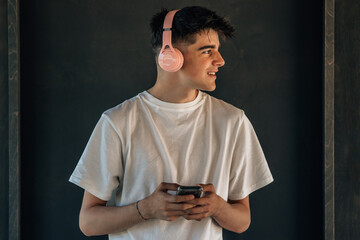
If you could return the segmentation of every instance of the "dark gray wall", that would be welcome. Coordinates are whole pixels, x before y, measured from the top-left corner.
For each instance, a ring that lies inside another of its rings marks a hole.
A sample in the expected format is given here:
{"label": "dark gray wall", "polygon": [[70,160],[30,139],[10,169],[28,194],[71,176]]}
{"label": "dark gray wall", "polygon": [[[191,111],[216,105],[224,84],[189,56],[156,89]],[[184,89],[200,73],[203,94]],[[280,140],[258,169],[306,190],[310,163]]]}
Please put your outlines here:
{"label": "dark gray wall", "polygon": [[360,239],[360,143],[360,40],[360,2],[356,0],[336,0],[335,37],[335,129],[335,222],[335,235],[336,239],[347,240]]}
{"label": "dark gray wall", "polygon": [[8,239],[8,192],[8,156],[8,147],[9,149],[8,140],[9,135],[8,128],[9,130],[8,121],[8,62],[7,54],[8,48],[7,31],[7,1],[3,0],[0,0],[0,239]]}
{"label": "dark gray wall", "polygon": [[155,66],[149,43],[148,22],[152,15],[162,7],[180,8],[187,5],[202,5],[215,10],[222,15],[228,15],[237,29],[236,38],[222,44],[222,53],[227,63],[220,72],[217,82],[218,88],[212,94],[245,110],[255,128],[276,181],[251,195],[252,225],[248,231],[240,235],[224,231],[225,239],[323,239],[322,150],[322,2],[278,0],[264,1],[172,1],[172,6],[166,1],[54,1],[38,1],[21,1],[21,51],[22,162],[22,239],[83,239],[78,227],[78,215],[83,191],[67,182],[101,113],[107,109],[151,86],[155,79]]}

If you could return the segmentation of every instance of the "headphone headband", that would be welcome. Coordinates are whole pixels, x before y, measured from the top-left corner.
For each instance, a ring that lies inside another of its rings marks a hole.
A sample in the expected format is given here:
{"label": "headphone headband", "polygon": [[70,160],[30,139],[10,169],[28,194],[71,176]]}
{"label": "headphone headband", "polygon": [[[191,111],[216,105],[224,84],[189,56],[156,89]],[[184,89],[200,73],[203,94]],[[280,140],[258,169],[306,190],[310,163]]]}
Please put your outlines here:
{"label": "headphone headband", "polygon": [[172,26],[173,20],[175,15],[180,9],[176,10],[173,10],[167,13],[167,14],[164,21],[163,26],[163,47],[164,49],[167,45],[168,46],[171,48],[173,48],[172,45],[171,36],[172,30]]}
{"label": "headphone headband", "polygon": [[175,10],[173,10],[168,12],[165,18],[163,25],[163,29],[167,28],[171,28],[172,27],[172,23],[175,15],[176,13],[177,12],[181,10],[179,9]]}

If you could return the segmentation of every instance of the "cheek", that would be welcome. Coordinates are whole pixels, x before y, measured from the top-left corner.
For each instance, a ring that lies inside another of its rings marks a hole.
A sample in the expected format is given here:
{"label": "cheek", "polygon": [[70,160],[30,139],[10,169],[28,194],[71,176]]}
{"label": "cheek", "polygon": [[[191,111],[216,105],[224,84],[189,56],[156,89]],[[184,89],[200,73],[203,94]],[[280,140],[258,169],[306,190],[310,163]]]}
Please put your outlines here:
{"label": "cheek", "polygon": [[186,61],[186,62],[184,61],[183,69],[182,70],[186,73],[192,75],[196,74],[200,71],[198,71],[198,67],[196,63],[197,62],[191,61]]}
{"label": "cheek", "polygon": [[186,72],[197,75],[202,73],[205,65],[206,64],[198,60],[197,61],[191,60],[187,60],[189,61],[184,61],[184,65],[183,68]]}
{"label": "cheek", "polygon": [[191,68],[191,67],[194,63],[195,62],[191,59],[193,58],[188,58],[184,56],[184,60],[183,67],[185,69]]}

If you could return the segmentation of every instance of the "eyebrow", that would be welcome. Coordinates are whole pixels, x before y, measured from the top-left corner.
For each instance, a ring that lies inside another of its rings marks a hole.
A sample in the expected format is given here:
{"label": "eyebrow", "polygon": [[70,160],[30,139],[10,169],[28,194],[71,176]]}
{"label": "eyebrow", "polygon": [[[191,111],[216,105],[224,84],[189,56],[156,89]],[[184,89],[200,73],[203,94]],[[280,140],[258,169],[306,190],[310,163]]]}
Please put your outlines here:
{"label": "eyebrow", "polygon": [[[213,49],[217,48],[216,47],[215,45],[206,45],[204,46],[203,46],[197,49],[199,50],[196,51],[200,51],[206,49],[210,49],[208,48]],[[220,49],[220,46],[219,47]]]}

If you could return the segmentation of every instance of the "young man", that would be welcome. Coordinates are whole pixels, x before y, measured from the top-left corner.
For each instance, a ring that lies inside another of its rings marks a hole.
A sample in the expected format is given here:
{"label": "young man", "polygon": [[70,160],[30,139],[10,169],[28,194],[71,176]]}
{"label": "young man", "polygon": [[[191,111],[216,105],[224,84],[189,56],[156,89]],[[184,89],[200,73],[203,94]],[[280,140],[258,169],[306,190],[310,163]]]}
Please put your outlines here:
{"label": "young man", "polygon": [[[153,47],[156,54],[157,70],[157,78],[154,86],[104,113],[100,119],[75,170],[69,180],[85,189],[80,215],[80,228],[86,236],[108,234],[111,239],[222,239],[222,228],[240,233],[246,230],[250,224],[249,194],[273,181],[270,171],[252,126],[242,110],[210,96],[202,91],[213,91],[216,86],[216,74],[225,63],[219,51],[219,35],[225,38],[232,36],[234,30],[228,21],[216,15],[216,13],[201,7],[187,7],[173,13],[172,27],[164,27],[166,31],[171,31],[172,44],[183,55],[183,63],[178,70],[164,70],[157,61],[163,44],[163,23],[168,11],[164,10],[154,16],[151,22]],[[173,195],[169,191],[176,191],[179,185],[199,185],[203,187],[203,197],[197,198],[192,195]],[[116,195],[115,206],[106,206],[115,189]],[[164,62],[166,57],[160,55]]]}

